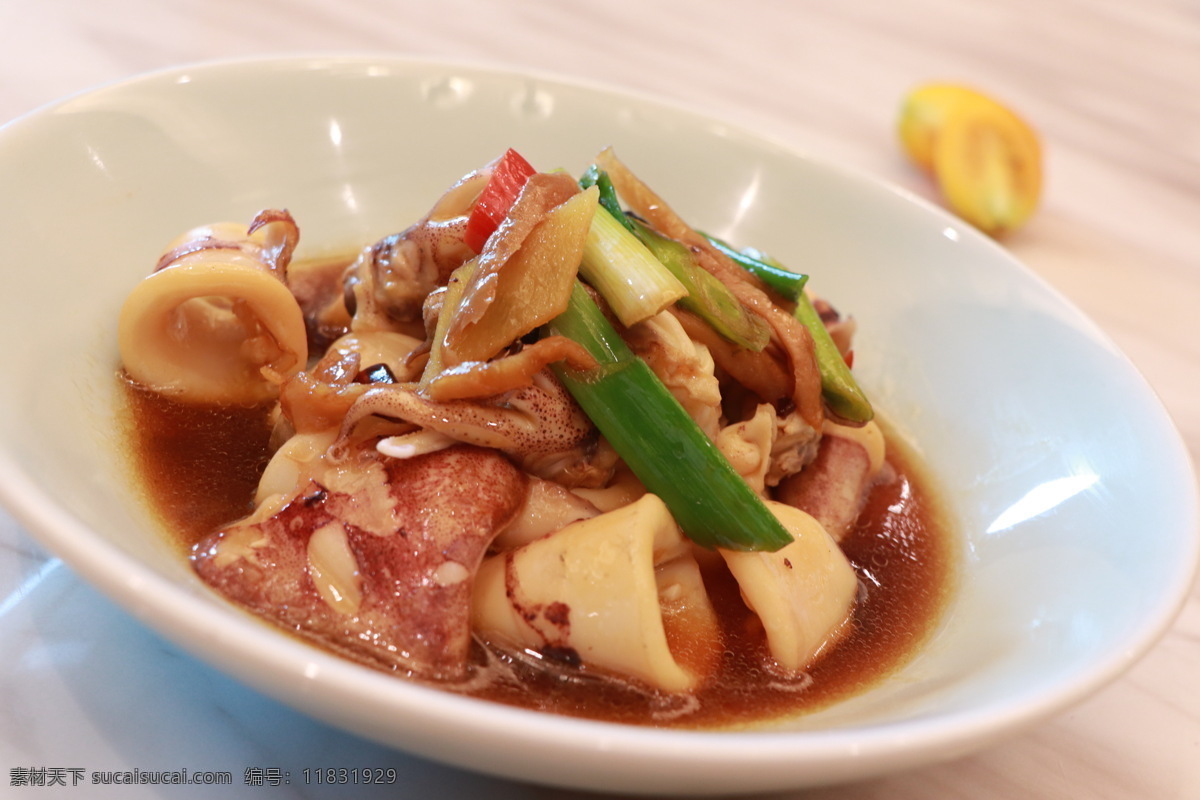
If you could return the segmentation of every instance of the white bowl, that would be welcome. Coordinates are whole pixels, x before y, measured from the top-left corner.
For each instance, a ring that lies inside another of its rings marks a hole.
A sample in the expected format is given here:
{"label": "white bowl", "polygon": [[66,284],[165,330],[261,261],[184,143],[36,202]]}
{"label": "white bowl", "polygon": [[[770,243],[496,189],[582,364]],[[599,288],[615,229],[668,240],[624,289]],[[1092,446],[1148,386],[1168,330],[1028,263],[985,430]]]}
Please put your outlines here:
{"label": "white bowl", "polygon": [[[8,301],[0,322],[0,494],[16,516],[70,566],[160,633],[258,689],[332,723],[402,749],[479,771],[559,785],[630,792],[750,792],[849,780],[963,755],[1078,701],[1127,669],[1165,631],[1190,586],[1197,557],[1197,487],[1185,450],[1157,399],[1125,358],[1092,323],[995,244],[954,219],[902,193],[725,124],[641,98],[535,76],[386,58],[296,58],[193,66],[139,78],[64,100],[0,129],[0,252]],[[345,252],[412,222],[459,175],[513,145],[540,164],[580,170],[609,143],[698,226],[765,249],[813,274],[814,286],[860,320],[857,371],[879,407],[924,457],[947,499],[963,543],[959,589],[935,637],[908,665],[872,690],[828,709],[756,731],[688,733],[556,717],[455,696],[373,672],[264,629],[207,591],[155,527],[132,490],[113,430],[116,314],[126,293],[154,262],[164,242],[193,225],[286,205],[302,225],[302,253]]]}

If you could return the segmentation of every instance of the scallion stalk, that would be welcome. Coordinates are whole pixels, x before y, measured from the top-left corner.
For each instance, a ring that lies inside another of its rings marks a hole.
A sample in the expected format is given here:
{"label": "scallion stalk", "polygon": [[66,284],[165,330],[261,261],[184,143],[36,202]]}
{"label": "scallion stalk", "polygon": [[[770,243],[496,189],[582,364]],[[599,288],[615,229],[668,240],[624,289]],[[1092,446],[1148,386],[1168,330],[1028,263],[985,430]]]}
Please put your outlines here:
{"label": "scallion stalk", "polygon": [[796,301],[803,293],[803,289],[808,279],[808,275],[793,272],[780,265],[739,250],[719,239],[701,232],[705,239],[718,250],[744,269],[757,277],[779,294],[789,300]]}
{"label": "scallion stalk", "polygon": [[814,342],[816,356],[821,378],[822,394],[825,403],[837,418],[851,423],[864,424],[872,420],[875,415],[871,404],[855,379],[848,365],[808,296],[803,293],[795,304],[794,316],[809,330]]}
{"label": "scallion stalk", "polygon": [[551,333],[569,337],[584,346],[599,362],[596,368],[580,373],[558,364],[554,370],[595,425],[648,490],[662,499],[686,535],[702,546],[741,550],[778,550],[794,539],[644,362],[630,350],[583,287],[577,281],[567,310],[548,325]]}
{"label": "scallion stalk", "polygon": [[628,230],[604,208],[597,208],[585,242],[579,273],[602,295],[623,325],[631,326],[656,314],[688,294],[684,285],[654,257],[642,242]]}
{"label": "scallion stalk", "polygon": [[807,275],[793,272],[769,255],[736,250],[730,245],[707,234],[702,234],[710,243],[740,266],[756,275],[781,294],[796,302],[793,316],[807,328],[813,339],[822,385],[822,395],[825,403],[837,418],[849,423],[864,424],[874,418],[873,408],[830,335],[823,321],[803,289],[808,279]]}
{"label": "scallion stalk", "polygon": [[661,234],[639,221],[630,220],[636,234],[654,256],[677,277],[687,290],[688,295],[678,301],[679,307],[693,313],[704,321],[725,339],[739,346],[755,351],[761,351],[769,342],[770,330],[765,320],[749,311],[733,294],[720,279],[697,264],[687,246]]}
{"label": "scallion stalk", "polygon": [[[793,316],[807,328],[813,339],[822,385],[822,395],[825,403],[835,416],[846,422],[858,424],[865,424],[874,418],[873,407],[858,383],[820,316],[806,293],[802,292],[797,298]],[[787,268],[765,253],[755,259],[771,268],[786,272]]]}
{"label": "scallion stalk", "polygon": [[627,217],[622,208],[611,179],[606,171],[594,164],[580,177],[579,184],[581,188],[586,189],[594,185],[599,189],[599,204],[604,208],[630,232],[636,232],[633,226],[633,222]]}

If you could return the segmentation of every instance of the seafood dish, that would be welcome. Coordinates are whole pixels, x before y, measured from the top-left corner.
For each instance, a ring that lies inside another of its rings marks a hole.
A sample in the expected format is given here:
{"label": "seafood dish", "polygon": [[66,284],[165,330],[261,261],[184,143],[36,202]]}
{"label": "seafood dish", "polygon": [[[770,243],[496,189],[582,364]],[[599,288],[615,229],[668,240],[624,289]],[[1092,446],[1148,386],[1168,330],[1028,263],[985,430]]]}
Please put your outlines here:
{"label": "seafood dish", "polygon": [[953,540],[919,462],[881,420],[853,371],[856,321],[819,294],[819,278],[693,227],[608,148],[578,177],[561,170],[540,171],[513,149],[462,176],[416,221],[342,259],[299,259],[302,221],[283,208],[263,209],[247,222],[212,222],[182,233],[129,293],[119,314],[118,334],[130,453],[146,496],[205,586],[265,623],[363,665],[451,691],[556,713],[649,725],[728,728],[820,706],[859,692],[908,659],[934,626],[951,583]]}

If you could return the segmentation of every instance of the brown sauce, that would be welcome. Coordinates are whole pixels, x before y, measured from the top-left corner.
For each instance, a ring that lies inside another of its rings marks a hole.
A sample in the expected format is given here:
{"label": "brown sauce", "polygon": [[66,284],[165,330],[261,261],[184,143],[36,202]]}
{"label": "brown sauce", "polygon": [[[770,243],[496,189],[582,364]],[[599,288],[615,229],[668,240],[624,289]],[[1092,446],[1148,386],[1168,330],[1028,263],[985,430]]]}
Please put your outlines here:
{"label": "brown sauce", "polygon": [[181,403],[124,380],[125,405],[122,411],[133,469],[152,509],[163,526],[181,547],[189,549],[200,537],[247,515],[253,508],[253,496],[268,461],[271,427],[268,421],[269,406],[219,407]]}
{"label": "brown sauce", "polygon": [[773,674],[763,626],[741,600],[735,580],[720,566],[704,568],[706,584],[720,618],[725,648],[717,678],[687,697],[675,697],[616,681],[581,675],[581,670],[563,668],[546,670],[542,664],[514,668],[520,679],[489,686],[481,695],[501,702],[564,714],[626,723],[670,725],[695,728],[738,727],[813,711],[863,691],[903,665],[919,648],[936,625],[951,589],[957,552],[930,488],[913,459],[902,452],[894,437],[888,437],[889,460],[897,479],[875,486],[854,529],[840,544],[859,577],[859,598],[846,636],[800,678]]}
{"label": "brown sauce", "polygon": [[[699,728],[736,727],[811,711],[863,691],[907,662],[934,629],[952,585],[957,551],[929,482],[895,437],[888,436],[888,460],[897,478],[874,487],[853,532],[840,544],[859,576],[859,599],[846,636],[800,678],[771,674],[763,627],[740,600],[736,584],[723,569],[705,567],[705,579],[720,617],[726,647],[717,679],[689,696],[670,695],[591,673],[586,670],[478,647],[479,672],[489,676],[462,691],[493,701],[568,715],[621,722]],[[257,481],[269,457],[270,426],[267,407],[217,409],[179,404],[126,383],[124,420],[133,468],[162,523],[185,553],[196,540],[249,513]]]}

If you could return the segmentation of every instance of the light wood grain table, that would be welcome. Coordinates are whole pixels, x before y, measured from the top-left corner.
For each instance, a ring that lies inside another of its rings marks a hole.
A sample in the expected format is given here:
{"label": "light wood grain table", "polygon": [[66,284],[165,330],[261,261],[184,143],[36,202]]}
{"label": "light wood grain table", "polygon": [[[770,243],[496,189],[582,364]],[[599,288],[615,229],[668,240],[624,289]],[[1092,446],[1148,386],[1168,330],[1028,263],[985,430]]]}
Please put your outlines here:
{"label": "light wood grain table", "polygon": [[[637,90],[738,122],[828,160],[844,163],[932,198],[929,182],[903,159],[892,132],[899,98],[913,85],[933,78],[973,83],[1008,101],[1037,126],[1045,144],[1048,174],[1043,206],[1029,226],[1004,241],[1005,246],[1093,317],[1139,367],[1171,412],[1194,459],[1200,449],[1200,173],[1200,5],[1193,0],[853,0],[849,2],[645,0],[591,2],[315,0],[0,0],[0,122],[67,94],[157,68],[220,58],[325,52],[403,54],[528,69]],[[12,767],[131,768],[142,763],[240,770],[247,765],[299,768],[319,755],[325,763],[398,767],[410,782],[396,796],[561,797],[560,793],[459,772],[370,745],[302,717],[238,686],[160,641],[75,578],[7,516],[0,518],[0,785],[5,797]],[[1200,602],[1194,593],[1166,638],[1127,675],[1075,709],[966,760],[865,783],[802,794],[808,798],[1199,798],[1200,789]],[[137,786],[119,797],[240,796],[237,791],[188,794]],[[252,790],[247,796],[319,796],[293,790]],[[63,797],[108,796],[79,787]],[[13,796],[43,797],[55,791],[28,789]]]}

